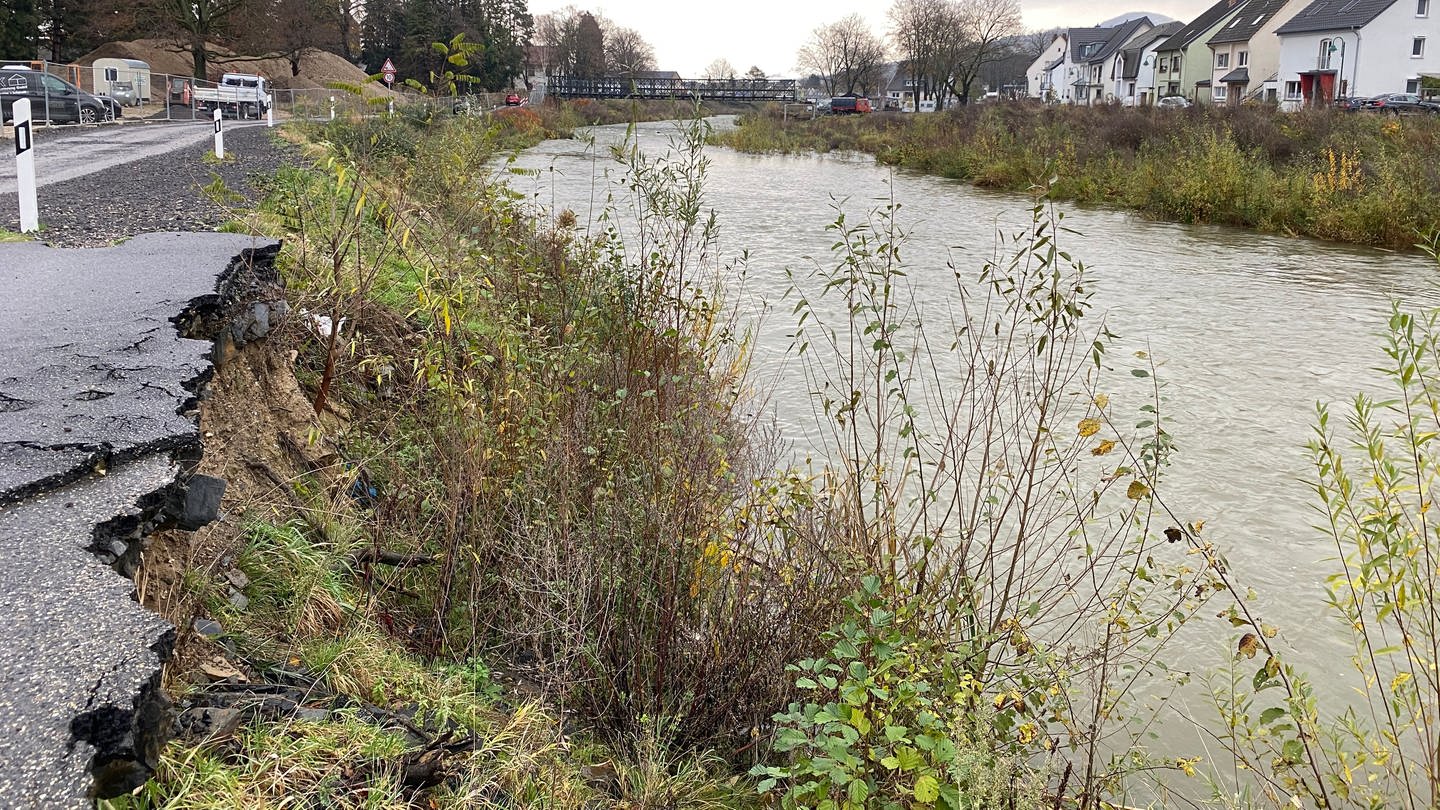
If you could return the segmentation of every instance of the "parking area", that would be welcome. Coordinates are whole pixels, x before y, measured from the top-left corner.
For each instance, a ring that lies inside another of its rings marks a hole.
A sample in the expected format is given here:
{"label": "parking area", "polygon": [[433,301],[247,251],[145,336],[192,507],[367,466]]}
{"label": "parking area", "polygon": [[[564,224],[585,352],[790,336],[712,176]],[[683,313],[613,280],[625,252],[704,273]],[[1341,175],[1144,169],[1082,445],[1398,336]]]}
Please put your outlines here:
{"label": "parking area", "polygon": [[[37,135],[35,150],[37,187],[75,179],[130,162],[158,156],[204,142],[213,137],[213,129],[207,121],[191,122],[162,122],[120,126],[75,126],[46,128]],[[0,160],[0,195],[16,192],[15,160]],[[228,128],[265,126],[256,122],[228,122]],[[8,127],[5,137],[10,138]]]}

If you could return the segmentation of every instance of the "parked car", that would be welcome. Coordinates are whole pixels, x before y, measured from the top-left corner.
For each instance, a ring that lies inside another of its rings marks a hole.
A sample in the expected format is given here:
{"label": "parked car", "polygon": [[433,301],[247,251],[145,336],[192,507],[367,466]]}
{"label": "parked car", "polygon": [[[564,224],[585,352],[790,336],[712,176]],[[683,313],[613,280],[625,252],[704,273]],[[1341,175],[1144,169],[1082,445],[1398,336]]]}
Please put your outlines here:
{"label": "parked car", "polygon": [[115,100],[86,92],[55,76],[20,65],[6,65],[0,68],[0,120],[9,121],[13,118],[12,108],[15,101],[25,97],[31,99],[31,115],[34,120],[56,123],[92,123],[104,120],[113,120],[121,116],[121,107]]}
{"label": "parked car", "polygon": [[1192,102],[1186,97],[1178,95],[1162,96],[1156,103],[1157,108],[1164,109],[1183,109],[1193,106]]}
{"label": "parked car", "polygon": [[829,99],[823,99],[815,102],[815,114],[820,115],[829,114],[831,111],[831,103]]}
{"label": "parked car", "polygon": [[1336,99],[1334,105],[1337,109],[1349,112],[1363,110],[1370,100],[1370,97],[1350,97]]}
{"label": "parked car", "polygon": [[106,95],[122,106],[134,107],[141,105],[141,100],[132,82],[112,82],[106,88]]}
{"label": "parked car", "polygon": [[1440,113],[1440,104],[1424,101],[1418,94],[1402,93],[1391,93],[1373,97],[1367,101],[1364,109],[1368,111],[1394,114],[1411,113]]}
{"label": "parked car", "polygon": [[506,95],[504,102],[506,106],[519,106],[523,104],[523,98],[517,93],[510,93]]}
{"label": "parked car", "polygon": [[854,96],[840,96],[830,99],[829,108],[829,114],[861,114],[873,112],[869,98]]}

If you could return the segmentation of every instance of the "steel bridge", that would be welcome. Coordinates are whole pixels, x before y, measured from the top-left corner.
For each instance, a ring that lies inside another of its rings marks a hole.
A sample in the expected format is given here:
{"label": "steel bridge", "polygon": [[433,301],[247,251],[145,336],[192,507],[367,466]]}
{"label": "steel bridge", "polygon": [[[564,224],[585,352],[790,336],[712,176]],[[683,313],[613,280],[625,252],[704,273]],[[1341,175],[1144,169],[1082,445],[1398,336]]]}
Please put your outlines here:
{"label": "steel bridge", "polygon": [[547,95],[563,98],[583,98],[606,99],[621,98],[666,99],[682,98],[708,100],[755,101],[793,101],[800,97],[798,83],[795,79],[752,79],[692,80],[664,77],[609,77],[594,79],[584,79],[560,76],[548,78],[546,89]]}

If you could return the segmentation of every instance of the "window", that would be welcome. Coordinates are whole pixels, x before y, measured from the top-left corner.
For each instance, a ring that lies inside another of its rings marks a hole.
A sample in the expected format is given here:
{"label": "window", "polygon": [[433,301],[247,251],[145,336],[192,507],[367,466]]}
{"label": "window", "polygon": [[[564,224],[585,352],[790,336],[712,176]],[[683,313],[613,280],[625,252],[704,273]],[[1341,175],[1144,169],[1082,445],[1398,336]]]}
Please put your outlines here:
{"label": "window", "polygon": [[49,75],[43,75],[41,78],[45,92],[52,95],[62,95],[69,94],[71,87],[59,79]]}
{"label": "window", "polygon": [[1246,67],[1248,64],[1248,51],[1239,51],[1237,58],[1237,67]]}
{"label": "window", "polygon": [[1168,62],[1169,60],[1165,58],[1160,58],[1158,65],[1158,73],[1168,73]]}
{"label": "window", "polygon": [[1415,79],[1407,79],[1405,92],[1411,94],[1418,94],[1420,90],[1420,80],[1416,77]]}
{"label": "window", "polygon": [[1229,65],[1229,53],[1217,53],[1215,63],[1216,68],[1227,68]]}
{"label": "window", "polygon": [[1424,56],[1425,38],[1424,36],[1412,38],[1412,58],[1419,58]]}
{"label": "window", "polygon": [[1285,100],[1297,100],[1301,99],[1301,86],[1299,81],[1287,81],[1285,85]]}
{"label": "window", "polygon": [[107,82],[114,82],[118,81],[118,69],[113,67],[108,67],[104,69],[104,80]]}
{"label": "window", "polygon": [[1217,85],[1213,88],[1212,95],[1213,100],[1217,102],[1222,102],[1226,100],[1227,96],[1227,87],[1224,85]]}
{"label": "window", "polygon": [[1417,4],[1416,17],[1428,17],[1428,13],[1430,0],[1417,0]]}

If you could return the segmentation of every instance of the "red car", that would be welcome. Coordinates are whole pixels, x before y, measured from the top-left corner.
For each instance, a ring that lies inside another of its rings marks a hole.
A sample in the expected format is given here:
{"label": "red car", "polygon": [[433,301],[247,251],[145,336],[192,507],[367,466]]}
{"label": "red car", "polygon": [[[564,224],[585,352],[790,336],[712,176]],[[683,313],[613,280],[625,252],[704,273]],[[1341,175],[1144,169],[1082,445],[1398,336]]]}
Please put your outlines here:
{"label": "red car", "polygon": [[504,103],[507,106],[520,106],[523,102],[521,96],[517,93],[510,93],[506,95]]}

